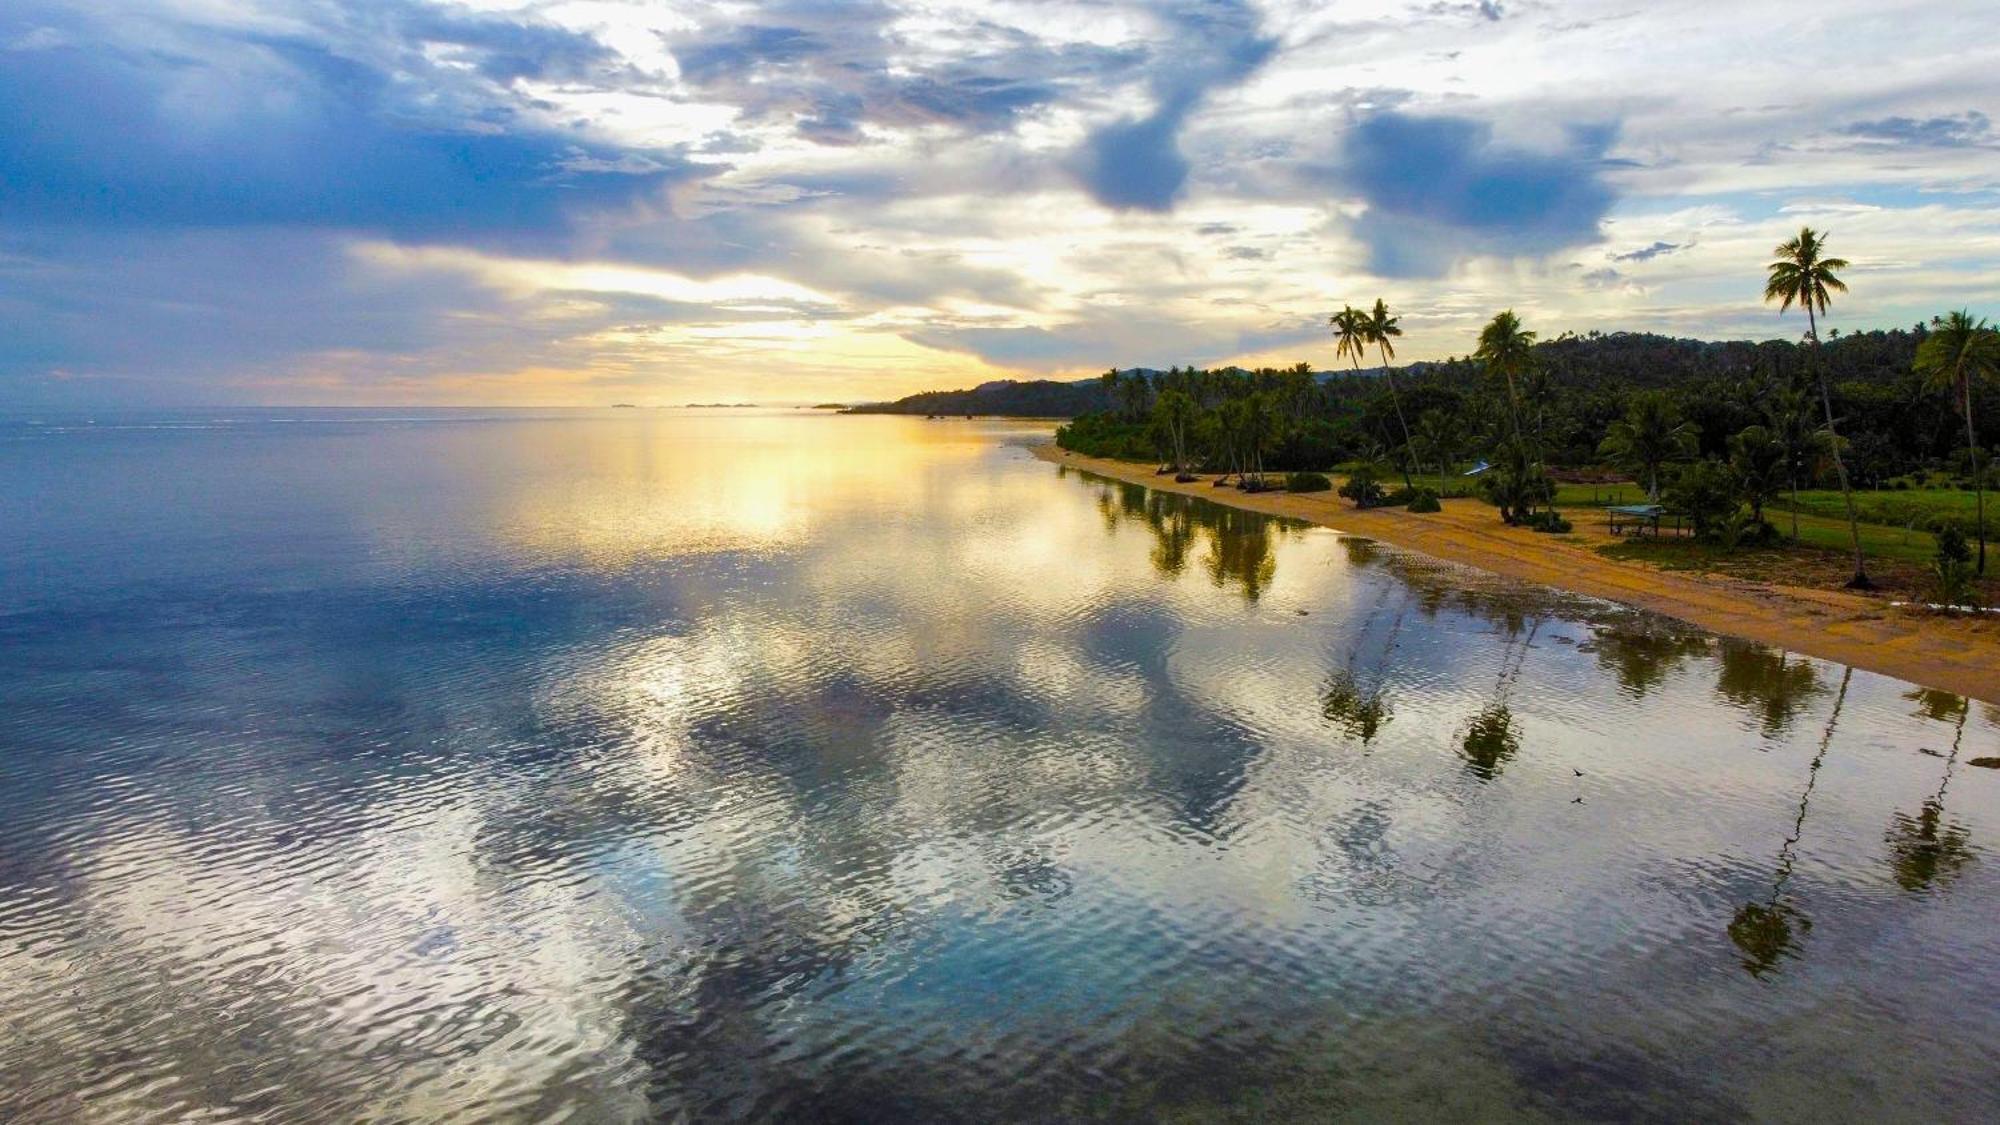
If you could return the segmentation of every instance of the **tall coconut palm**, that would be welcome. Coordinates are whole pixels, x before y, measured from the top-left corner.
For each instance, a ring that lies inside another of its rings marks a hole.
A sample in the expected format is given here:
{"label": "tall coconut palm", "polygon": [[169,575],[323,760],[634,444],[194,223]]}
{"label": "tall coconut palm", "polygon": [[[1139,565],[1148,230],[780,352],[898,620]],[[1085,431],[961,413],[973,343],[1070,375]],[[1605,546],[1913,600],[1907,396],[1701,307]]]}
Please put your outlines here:
{"label": "tall coconut palm", "polygon": [[1514,433],[1519,438],[1521,431],[1518,381],[1532,366],[1533,356],[1532,349],[1537,334],[1524,330],[1517,315],[1510,309],[1498,314],[1482,329],[1474,355],[1488,370],[1502,375],[1507,383]]}
{"label": "tall coconut palm", "polygon": [[[1382,362],[1384,379],[1389,388],[1397,418],[1404,437],[1406,450],[1413,450],[1410,428],[1401,406],[1399,392],[1389,363],[1395,353],[1393,339],[1401,337],[1402,331],[1398,325],[1399,318],[1391,315],[1385,301],[1379,297],[1366,317],[1366,330],[1368,338],[1377,346]],[[1406,485],[1410,483],[1406,466]]]}
{"label": "tall coconut palm", "polygon": [[2000,331],[1995,331],[1983,318],[1975,321],[1967,311],[1959,310],[1933,321],[1934,329],[1918,348],[1914,366],[1916,373],[1924,378],[1926,389],[1946,391],[1958,399],[1963,416],[1975,490],[1978,549],[1977,573],[1984,575],[1986,566],[1986,541],[1983,510],[1983,481],[1978,457],[1979,447],[1974,426],[1971,394],[1974,381],[1994,379],[2000,372]]}
{"label": "tall coconut palm", "polygon": [[1867,575],[1852,490],[1841,454],[1831,401],[1830,388],[1817,331],[1817,316],[1826,313],[1832,292],[1847,292],[1847,287],[1836,274],[1849,266],[1845,259],[1825,256],[1825,236],[1805,226],[1800,233],[1774,249],[1777,259],[1767,265],[1766,302],[1779,301],[1781,315],[1795,303],[1803,307],[1809,318],[1808,338],[1815,360],[1814,367],[1825,413],[1828,442],[1847,508],[1856,572],[1846,585],[1857,590],[1874,588]]}
{"label": "tall coconut palm", "polygon": [[[1335,337],[1336,357],[1349,359],[1358,374],[1368,346],[1376,340],[1374,322],[1369,313],[1351,306],[1344,306],[1341,311],[1329,317],[1329,325]],[[1411,484],[1406,453],[1403,469],[1406,484]],[[1402,417],[1399,400],[1396,407],[1399,423]],[[1406,451],[1409,437],[1406,424],[1404,430]],[[1392,380],[1391,385],[1392,398],[1396,391]],[[1386,315],[1386,305],[1381,305],[1381,311]]]}

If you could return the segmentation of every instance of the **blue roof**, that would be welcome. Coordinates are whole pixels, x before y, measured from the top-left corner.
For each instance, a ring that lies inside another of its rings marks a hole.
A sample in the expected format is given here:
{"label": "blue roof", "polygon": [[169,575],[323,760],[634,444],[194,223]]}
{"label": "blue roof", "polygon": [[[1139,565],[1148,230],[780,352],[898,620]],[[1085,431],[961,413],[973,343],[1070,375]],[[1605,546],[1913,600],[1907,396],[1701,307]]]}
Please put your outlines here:
{"label": "blue roof", "polygon": [[1665,514],[1664,506],[1656,504],[1640,504],[1638,505],[1617,505],[1609,506],[1607,510],[1616,513],[1648,518],[1657,517]]}

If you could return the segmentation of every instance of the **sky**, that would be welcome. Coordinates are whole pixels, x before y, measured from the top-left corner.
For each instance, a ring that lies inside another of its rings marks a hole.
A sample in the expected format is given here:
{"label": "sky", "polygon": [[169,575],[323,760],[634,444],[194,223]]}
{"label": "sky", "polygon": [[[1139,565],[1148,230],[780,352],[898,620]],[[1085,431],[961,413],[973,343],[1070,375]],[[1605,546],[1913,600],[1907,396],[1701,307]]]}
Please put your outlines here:
{"label": "sky", "polygon": [[0,406],[849,402],[1005,378],[1084,377],[1112,366],[1336,364],[1324,324],[1334,308],[1385,298],[1404,319],[1399,362],[1468,353],[1480,323],[1509,306],[1539,333],[1631,330],[1717,338],[1794,338],[1804,327],[1761,303],[1762,268],[1776,242],[1811,224],[1852,264],[1831,325],[1849,330],[1910,325],[1953,307],[2000,315],[2000,38],[1988,2],[1639,3],[1634,0],[1016,2],[544,0],[10,0],[0,7]]}

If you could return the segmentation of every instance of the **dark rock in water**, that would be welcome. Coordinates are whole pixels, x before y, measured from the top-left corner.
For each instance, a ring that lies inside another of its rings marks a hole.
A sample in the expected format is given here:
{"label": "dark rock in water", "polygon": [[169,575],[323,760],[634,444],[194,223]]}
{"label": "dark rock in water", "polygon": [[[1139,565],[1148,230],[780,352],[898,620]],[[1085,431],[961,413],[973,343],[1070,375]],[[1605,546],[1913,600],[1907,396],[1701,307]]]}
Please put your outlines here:
{"label": "dark rock in water", "polygon": [[2000,769],[2000,757],[1982,757],[1969,760],[1969,764],[1977,767],[1993,769]]}

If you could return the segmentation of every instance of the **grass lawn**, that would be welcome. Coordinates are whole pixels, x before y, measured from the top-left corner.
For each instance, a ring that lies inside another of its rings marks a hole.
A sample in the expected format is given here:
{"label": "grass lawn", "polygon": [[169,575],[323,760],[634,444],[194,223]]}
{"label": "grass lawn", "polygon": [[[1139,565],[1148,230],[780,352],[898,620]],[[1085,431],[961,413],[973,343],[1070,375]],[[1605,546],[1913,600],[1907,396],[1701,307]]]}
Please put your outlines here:
{"label": "grass lawn", "polygon": [[[1974,512],[1974,494],[1969,491],[1943,490],[1888,491],[1856,492],[1856,506],[1863,519],[1860,528],[1864,555],[1873,558],[1928,563],[1935,551],[1934,535],[1927,529],[1937,515],[1959,517],[1970,523]],[[1801,545],[1844,552],[1851,549],[1843,499],[1837,489],[1799,492],[1798,532]],[[1599,508],[1614,504],[1645,503],[1644,489],[1633,483],[1615,484],[1565,484],[1558,487],[1557,504],[1565,508]],[[1766,508],[1766,518],[1789,537],[1794,524],[1782,498]],[[1596,518],[1582,512],[1571,519]],[[1989,527],[1994,526],[1993,513],[1989,511]]]}
{"label": "grass lawn", "polygon": [[[1855,498],[1857,511],[1863,522],[1899,527],[1928,528],[1939,517],[1957,519],[1970,528],[1975,516],[1975,493],[1969,490],[1886,490],[1856,491]],[[1798,493],[1798,507],[1801,512],[1841,520],[1845,520],[1846,512],[1841,492],[1835,490],[1811,490]],[[1987,498],[1989,528],[1993,519],[1993,496]]]}

